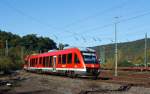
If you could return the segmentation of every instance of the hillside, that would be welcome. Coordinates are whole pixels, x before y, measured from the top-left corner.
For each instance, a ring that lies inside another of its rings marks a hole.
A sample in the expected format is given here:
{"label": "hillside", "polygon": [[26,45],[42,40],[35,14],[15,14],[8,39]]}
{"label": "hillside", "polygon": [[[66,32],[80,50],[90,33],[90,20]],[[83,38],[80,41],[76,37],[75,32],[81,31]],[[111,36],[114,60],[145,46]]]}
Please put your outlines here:
{"label": "hillside", "polygon": [[[140,39],[142,40],[138,40],[129,42],[122,43],[118,43],[118,61],[119,65],[122,65],[122,63],[131,63],[131,65],[134,64],[140,64],[144,63],[144,53],[145,41],[144,39]],[[112,67],[114,63],[114,51],[115,47],[114,44],[110,44],[106,45],[103,45],[94,47],[94,50],[95,48],[98,56],[99,57],[101,56],[103,59],[105,56],[105,63],[104,65],[108,67]],[[147,41],[147,51],[148,59],[149,57],[150,58],[150,38],[148,38]],[[149,64],[150,63],[150,59],[149,59],[148,60]]]}

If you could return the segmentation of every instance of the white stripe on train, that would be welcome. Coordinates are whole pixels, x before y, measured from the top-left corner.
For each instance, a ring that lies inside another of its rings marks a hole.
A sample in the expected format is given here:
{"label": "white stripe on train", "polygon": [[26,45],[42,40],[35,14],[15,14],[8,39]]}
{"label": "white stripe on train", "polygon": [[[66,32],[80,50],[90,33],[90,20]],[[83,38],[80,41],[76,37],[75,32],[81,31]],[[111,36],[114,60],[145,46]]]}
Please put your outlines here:
{"label": "white stripe on train", "polygon": [[[80,69],[82,68],[56,68],[56,72],[58,70],[66,70],[77,71],[81,71],[85,72],[86,70],[86,68]],[[24,69],[30,70],[34,70],[39,69],[50,71],[55,69],[53,68],[42,68],[30,67],[24,67]]]}

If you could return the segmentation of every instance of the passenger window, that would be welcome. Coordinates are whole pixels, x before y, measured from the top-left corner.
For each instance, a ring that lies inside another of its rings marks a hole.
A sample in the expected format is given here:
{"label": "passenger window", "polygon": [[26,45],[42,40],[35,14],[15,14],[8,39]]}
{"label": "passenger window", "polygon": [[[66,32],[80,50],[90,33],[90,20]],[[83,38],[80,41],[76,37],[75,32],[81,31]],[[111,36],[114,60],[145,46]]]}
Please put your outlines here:
{"label": "passenger window", "polygon": [[42,57],[40,57],[39,64],[42,64]]}
{"label": "passenger window", "polygon": [[35,59],[35,64],[37,65],[38,58]]}
{"label": "passenger window", "polygon": [[45,57],[43,57],[43,66],[46,66],[45,59]]}
{"label": "passenger window", "polygon": [[30,65],[32,68],[33,64],[33,59],[31,59],[30,61]]}
{"label": "passenger window", "polygon": [[31,62],[32,62],[30,58],[29,62],[30,60],[29,66],[31,66]]}
{"label": "passenger window", "polygon": [[46,65],[48,68],[48,65],[49,57],[46,57]]}
{"label": "passenger window", "polygon": [[79,63],[79,59],[76,53],[74,59],[75,64],[78,64]]}
{"label": "passenger window", "polygon": [[62,64],[66,64],[66,55],[62,55]]}
{"label": "passenger window", "polygon": [[52,56],[50,56],[49,63],[50,68],[52,65]]}
{"label": "passenger window", "polygon": [[33,62],[32,66],[35,66],[35,59],[33,59],[33,61],[32,64]]}
{"label": "passenger window", "polygon": [[72,53],[68,54],[67,61],[68,64],[71,64],[72,62],[72,54],[70,54]]}
{"label": "passenger window", "polygon": [[61,61],[61,55],[58,55],[58,64],[61,64],[62,59]]}

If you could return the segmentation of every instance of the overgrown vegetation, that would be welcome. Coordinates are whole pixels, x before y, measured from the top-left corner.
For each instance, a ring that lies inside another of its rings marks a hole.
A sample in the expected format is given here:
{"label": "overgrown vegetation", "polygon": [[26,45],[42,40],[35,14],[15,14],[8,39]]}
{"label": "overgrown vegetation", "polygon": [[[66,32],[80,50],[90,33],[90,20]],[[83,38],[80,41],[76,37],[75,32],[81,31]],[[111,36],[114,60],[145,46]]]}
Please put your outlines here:
{"label": "overgrown vegetation", "polygon": [[[22,68],[23,63],[23,59],[25,55],[29,54],[34,53],[44,52],[52,49],[56,49],[56,43],[51,39],[47,37],[38,37],[34,34],[32,34],[21,37],[19,35],[13,34],[9,32],[7,32],[0,30],[0,71],[9,72],[7,71],[14,70]],[[6,51],[5,46],[6,48],[6,39],[8,42],[8,56],[5,51]]]}

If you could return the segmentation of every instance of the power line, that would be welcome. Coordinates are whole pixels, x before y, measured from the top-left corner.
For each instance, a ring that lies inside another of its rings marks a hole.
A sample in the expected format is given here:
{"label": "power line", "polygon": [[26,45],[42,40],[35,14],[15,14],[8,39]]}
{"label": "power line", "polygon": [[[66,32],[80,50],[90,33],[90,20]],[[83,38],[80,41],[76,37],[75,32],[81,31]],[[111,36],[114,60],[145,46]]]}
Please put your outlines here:
{"label": "power line", "polygon": [[[131,17],[124,19],[121,20],[116,23],[121,23],[132,20],[145,16],[150,14],[150,11],[146,12],[145,12],[141,14]],[[107,24],[100,27],[92,28],[81,32],[84,34],[87,33],[85,34],[92,32],[94,32],[94,30],[98,30],[103,29],[108,27],[113,26],[114,23],[109,23],[111,24]],[[80,31],[80,34],[78,34],[78,33],[67,36],[65,36],[65,38],[69,38],[71,36],[82,35]]]}
{"label": "power line", "polygon": [[22,14],[20,15],[24,16],[33,21],[46,26],[46,27],[50,27],[52,29],[57,30],[57,28],[51,25],[44,23],[40,20],[28,14],[27,14],[15,7],[11,4],[8,2],[6,1],[8,0],[4,0],[3,4],[5,4],[6,5],[19,14]]}
{"label": "power line", "polygon": [[[150,10],[149,12],[146,12],[142,14],[131,17],[130,17],[126,19],[124,19],[118,22],[119,23],[124,23],[122,22],[133,20],[138,18],[141,17],[145,16],[150,14]],[[111,24],[110,23],[110,25],[111,25]]]}
{"label": "power line", "polygon": [[124,2],[116,6],[116,5],[107,9],[97,13],[93,15],[88,16],[86,17],[73,22],[65,26],[64,28],[67,28],[76,24],[77,24],[90,20],[88,19],[92,19],[98,16],[101,16],[102,14],[106,14],[104,13],[110,12],[114,10],[122,7],[128,3],[128,1],[131,1],[129,0],[128,0]]}
{"label": "power line", "polygon": [[[137,15],[132,17],[126,18],[128,19],[123,19],[117,22],[117,23],[121,23],[132,20],[142,17],[148,15],[150,15],[150,11],[146,12],[142,14]],[[107,24],[103,26],[94,28],[84,31],[82,31],[88,33],[88,31],[91,31],[99,29],[99,30],[113,25],[113,23],[109,23],[111,24]]]}
{"label": "power line", "polygon": [[[150,11],[146,12],[144,12],[144,13],[131,17],[124,19],[121,20],[116,23],[124,23],[124,22],[132,20],[137,19],[144,16],[149,15],[150,15]],[[99,30],[113,25],[115,23],[111,23],[109,24],[103,25],[103,26],[90,29],[83,31],[82,32],[82,33],[86,33],[84,32],[89,33],[89,31],[92,32],[95,30]],[[81,33],[81,32],[80,31],[80,33]]]}
{"label": "power line", "polygon": [[[80,32],[80,34],[78,33],[74,34],[76,35],[72,34],[64,37],[74,36],[79,35],[85,34],[86,32],[86,34],[95,30],[100,30],[108,27],[113,26],[113,23],[109,23],[111,24],[105,24],[105,25],[94,28],[93,28],[86,30]],[[82,33],[83,34],[81,34],[81,33]]]}
{"label": "power line", "polygon": [[[127,33],[125,33],[125,35],[129,35],[133,33],[142,33],[148,29],[144,28],[143,30],[130,31]],[[136,28],[138,28],[137,26]],[[149,27],[148,30],[149,29],[150,29]]]}
{"label": "power line", "polygon": [[[127,4],[129,0],[127,0],[127,1],[120,4],[116,6],[114,6],[110,8],[97,13],[95,15],[91,15],[87,17],[76,21],[65,26],[64,28],[67,28],[71,26],[76,24],[81,23],[88,20],[96,17],[97,16],[101,16],[103,14],[111,11],[115,9],[121,8],[122,7],[126,4]],[[87,30],[83,31],[82,33],[90,31],[99,29],[100,28],[102,29],[110,26],[114,24],[105,24],[107,25],[102,25],[104,26],[94,28]],[[71,35],[76,35],[74,36],[79,35],[80,35],[80,34],[73,32],[69,31],[71,30],[65,30],[71,33],[73,34]],[[70,36],[66,36],[64,37],[68,37]],[[101,15],[99,15],[100,13]],[[81,37],[82,37],[82,36],[81,35]]]}
{"label": "power line", "polygon": [[150,15],[150,11],[149,11],[147,12],[146,12],[142,14],[137,15],[132,17],[129,17],[129,18],[118,21],[117,23],[121,23],[132,20],[142,17],[148,15]]}
{"label": "power line", "polygon": [[[11,4],[6,1],[5,1],[2,3],[6,5],[16,12],[21,15],[24,16],[29,19],[42,25],[49,28],[54,29],[52,30],[62,31],[62,30],[61,28],[57,28],[53,26],[46,23],[44,23],[40,20],[34,17],[23,12],[15,7]],[[63,30],[63,31],[70,33],[74,35],[80,35],[78,33],[72,32],[68,30]],[[58,37],[54,34],[50,34],[57,40],[58,40]],[[61,34],[62,34],[62,33],[61,32]],[[58,35],[59,35],[59,34],[58,33]]]}
{"label": "power line", "polygon": [[[59,30],[59,29],[53,26],[46,23],[44,23],[40,20],[34,17],[23,12],[15,7],[11,4],[5,0],[6,1],[1,2],[4,4],[8,7],[10,8],[17,13],[29,19],[42,25],[46,27],[50,28],[54,30]],[[57,39],[58,39],[55,34],[50,34],[53,36]]]}

